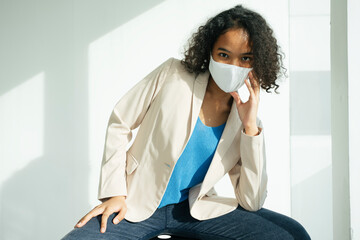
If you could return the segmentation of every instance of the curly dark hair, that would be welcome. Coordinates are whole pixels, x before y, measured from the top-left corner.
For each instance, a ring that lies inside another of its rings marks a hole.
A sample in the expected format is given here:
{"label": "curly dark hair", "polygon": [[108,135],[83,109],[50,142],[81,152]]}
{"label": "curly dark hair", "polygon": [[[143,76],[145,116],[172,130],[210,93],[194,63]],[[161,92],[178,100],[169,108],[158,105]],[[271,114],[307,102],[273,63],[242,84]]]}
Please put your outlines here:
{"label": "curly dark hair", "polygon": [[184,58],[181,62],[189,72],[198,74],[206,71],[209,67],[210,53],[219,36],[231,29],[243,28],[249,35],[250,44],[253,53],[254,59],[252,67],[254,76],[257,80],[262,88],[269,92],[270,89],[275,88],[275,93],[279,86],[276,81],[286,70],[283,66],[283,55],[281,52],[276,39],[273,35],[273,31],[262,16],[257,13],[245,8],[241,4],[222,12],[207,21],[205,25],[199,27],[197,32],[194,33],[188,42],[188,47],[184,54]]}

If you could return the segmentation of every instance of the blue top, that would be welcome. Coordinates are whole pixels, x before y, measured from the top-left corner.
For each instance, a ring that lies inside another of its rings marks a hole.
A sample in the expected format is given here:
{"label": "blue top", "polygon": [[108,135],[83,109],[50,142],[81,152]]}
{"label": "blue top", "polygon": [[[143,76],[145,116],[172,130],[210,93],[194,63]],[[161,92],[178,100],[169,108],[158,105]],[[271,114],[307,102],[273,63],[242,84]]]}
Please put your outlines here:
{"label": "blue top", "polygon": [[168,184],[168,185],[161,202],[158,208],[171,204],[182,202],[188,198],[189,189],[194,186],[202,182],[210,165],[212,159],[216,149],[226,123],[216,127],[210,127],[203,124],[199,117],[198,118],[194,130],[182,154],[176,163]]}

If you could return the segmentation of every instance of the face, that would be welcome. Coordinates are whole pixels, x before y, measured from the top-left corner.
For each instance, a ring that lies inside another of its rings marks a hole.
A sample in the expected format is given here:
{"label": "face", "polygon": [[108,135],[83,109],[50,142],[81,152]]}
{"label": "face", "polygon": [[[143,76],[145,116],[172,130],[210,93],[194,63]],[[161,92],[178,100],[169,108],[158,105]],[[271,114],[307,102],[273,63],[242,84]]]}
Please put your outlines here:
{"label": "face", "polygon": [[253,61],[253,56],[252,51],[249,40],[249,34],[241,28],[239,29],[230,29],[225,33],[219,36],[213,47],[212,51],[212,55],[213,59],[217,62],[248,68],[252,67]]}

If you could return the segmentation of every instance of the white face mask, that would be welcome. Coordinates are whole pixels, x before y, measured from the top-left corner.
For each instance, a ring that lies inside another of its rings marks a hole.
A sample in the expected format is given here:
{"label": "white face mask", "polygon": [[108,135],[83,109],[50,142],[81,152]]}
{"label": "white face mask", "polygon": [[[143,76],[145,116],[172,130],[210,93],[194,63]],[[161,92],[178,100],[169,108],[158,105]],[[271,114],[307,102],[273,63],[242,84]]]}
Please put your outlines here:
{"label": "white face mask", "polygon": [[245,82],[249,73],[252,69],[253,68],[245,68],[233,65],[227,64],[222,63],[214,61],[211,54],[210,53],[210,57],[209,70],[215,82],[219,87],[221,89],[225,92],[230,92],[237,91]]}

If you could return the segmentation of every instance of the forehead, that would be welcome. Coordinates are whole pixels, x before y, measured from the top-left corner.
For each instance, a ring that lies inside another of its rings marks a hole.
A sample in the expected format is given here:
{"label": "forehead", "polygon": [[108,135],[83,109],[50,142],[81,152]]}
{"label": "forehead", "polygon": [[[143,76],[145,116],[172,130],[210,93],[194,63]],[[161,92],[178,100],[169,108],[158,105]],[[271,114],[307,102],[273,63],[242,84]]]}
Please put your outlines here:
{"label": "forehead", "polygon": [[251,51],[251,47],[248,33],[242,28],[237,28],[239,29],[231,29],[224,33],[224,34],[220,35],[214,45],[215,51],[218,47],[222,47],[234,52],[238,51],[239,52],[248,51],[246,52]]}

